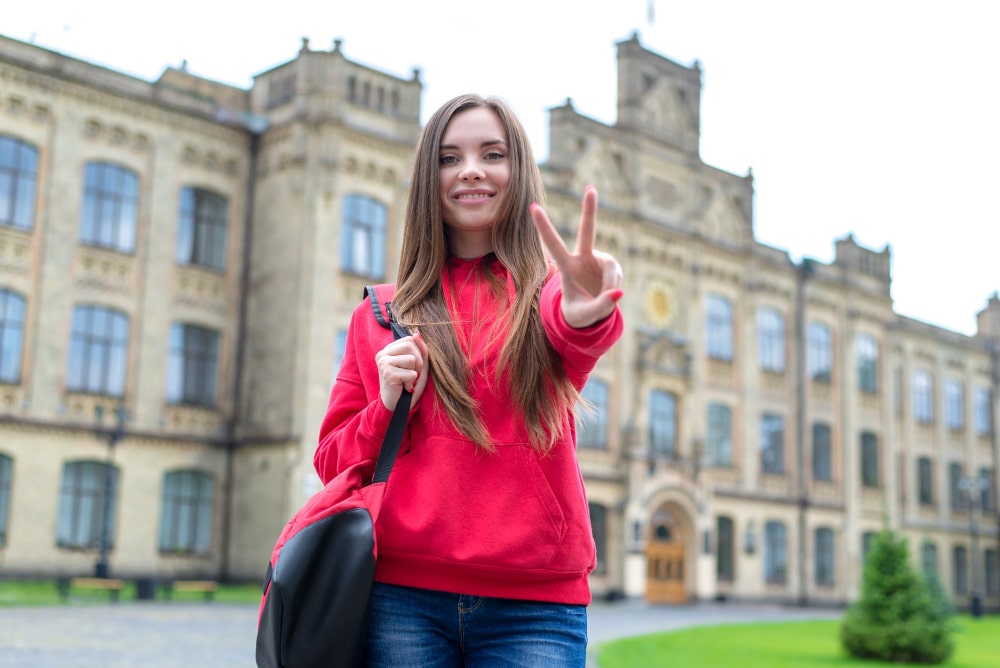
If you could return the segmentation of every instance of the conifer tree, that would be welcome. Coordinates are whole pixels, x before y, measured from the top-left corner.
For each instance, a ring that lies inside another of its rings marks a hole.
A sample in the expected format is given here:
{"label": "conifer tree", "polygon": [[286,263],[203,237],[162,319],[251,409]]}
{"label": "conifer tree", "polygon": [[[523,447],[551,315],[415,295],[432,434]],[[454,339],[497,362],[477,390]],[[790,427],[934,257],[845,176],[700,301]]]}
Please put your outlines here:
{"label": "conifer tree", "polygon": [[841,624],[841,641],[848,653],[855,657],[899,663],[937,664],[946,661],[954,649],[950,615],[945,612],[940,600],[936,600],[924,578],[915,571],[910,561],[906,540],[885,529],[874,538],[865,562],[861,597],[849,607]]}

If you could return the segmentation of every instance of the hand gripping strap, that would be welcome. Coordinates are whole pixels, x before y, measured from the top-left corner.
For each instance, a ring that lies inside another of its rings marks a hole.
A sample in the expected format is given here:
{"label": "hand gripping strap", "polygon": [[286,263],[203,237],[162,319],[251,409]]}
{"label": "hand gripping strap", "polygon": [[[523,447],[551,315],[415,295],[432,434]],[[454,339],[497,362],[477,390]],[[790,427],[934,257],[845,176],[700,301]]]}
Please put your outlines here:
{"label": "hand gripping strap", "polygon": [[[412,400],[412,393],[404,389],[400,398],[397,403],[382,443],[376,465],[372,483],[386,482],[388,478],[400,448],[406,425]],[[384,317],[374,286],[367,286],[364,291],[371,303],[374,315],[381,326],[391,329],[396,340],[410,334],[396,322],[392,313],[390,301],[385,303],[385,308],[388,320]]]}

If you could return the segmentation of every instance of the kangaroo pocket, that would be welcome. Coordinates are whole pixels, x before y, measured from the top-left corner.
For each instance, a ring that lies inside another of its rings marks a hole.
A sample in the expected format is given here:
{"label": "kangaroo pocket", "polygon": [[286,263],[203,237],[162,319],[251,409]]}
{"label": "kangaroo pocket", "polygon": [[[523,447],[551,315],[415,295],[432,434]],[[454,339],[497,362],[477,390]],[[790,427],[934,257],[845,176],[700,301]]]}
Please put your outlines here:
{"label": "kangaroo pocket", "polygon": [[398,458],[389,480],[377,531],[380,554],[399,556],[410,554],[423,558],[481,567],[578,572],[588,569],[590,555],[568,551],[576,557],[569,559],[561,548],[567,534],[566,515],[533,450],[527,445],[500,446],[495,454],[477,452],[469,442],[438,436],[414,446]]}

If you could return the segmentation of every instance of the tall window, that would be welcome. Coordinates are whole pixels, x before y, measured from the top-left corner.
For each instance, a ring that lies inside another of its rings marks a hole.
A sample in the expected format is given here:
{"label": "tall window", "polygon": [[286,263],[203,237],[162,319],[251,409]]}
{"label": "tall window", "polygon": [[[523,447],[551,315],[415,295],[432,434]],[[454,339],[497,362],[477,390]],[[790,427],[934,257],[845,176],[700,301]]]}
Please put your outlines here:
{"label": "tall window", "polygon": [[961,488],[961,482],[963,475],[963,468],[961,463],[952,461],[949,465],[949,488],[950,506],[953,511],[959,511],[965,509],[965,498],[963,490]]}
{"label": "tall window", "polygon": [[125,392],[130,323],[128,315],[109,308],[89,305],[76,307],[73,314],[67,387],[71,391],[122,397]]}
{"label": "tall window", "polygon": [[992,394],[989,387],[977,387],[975,391],[974,400],[974,410],[976,434],[980,436],[988,436],[992,434],[991,417],[992,412],[991,408]]}
{"label": "tall window", "polygon": [[57,546],[65,548],[95,548],[100,545],[105,514],[105,499],[109,500],[111,512],[107,513],[109,546],[114,544],[115,522],[118,488],[118,470],[103,462],[77,461],[64,464],[60,492],[56,540]]}
{"label": "tall window", "polygon": [[787,540],[785,524],[777,521],[768,521],[765,526],[764,579],[769,584],[785,584],[787,580]]}
{"label": "tall window", "polygon": [[926,457],[920,457],[917,461],[918,500],[921,505],[926,505],[930,506],[934,504],[933,483],[933,471],[931,458]]}
{"label": "tall window", "polygon": [[874,393],[878,392],[878,343],[874,337],[864,334],[858,334],[855,339],[855,348],[856,366],[858,378],[858,389],[863,392]]}
{"label": "tall window", "polygon": [[818,422],[813,424],[812,431],[813,442],[812,457],[813,479],[819,481],[832,481],[832,446],[831,429],[828,424]]}
{"label": "tall window", "polygon": [[13,474],[13,461],[10,457],[0,454],[0,547],[7,545],[7,538],[9,530],[10,502],[10,498]]}
{"label": "tall window", "polygon": [[873,432],[862,432],[860,439],[861,451],[861,471],[862,483],[864,487],[872,488],[876,488],[880,487],[879,457],[878,438]]}
{"label": "tall window", "polygon": [[980,500],[979,498],[980,508],[983,513],[991,513],[996,510],[992,471],[990,468],[980,468],[979,472],[980,494]]}
{"label": "tall window", "polygon": [[784,463],[784,419],[780,415],[764,413],[761,417],[760,425],[761,429],[761,467],[763,472],[771,474],[784,474],[785,470]]}
{"label": "tall window", "polygon": [[6,289],[0,289],[0,383],[16,384],[20,382],[25,320],[25,308],[26,302],[24,298]]}
{"label": "tall window", "polygon": [[998,563],[998,552],[994,549],[986,549],[984,553],[985,587],[985,592],[987,596],[995,596],[1000,595],[1000,563]]}
{"label": "tall window", "polygon": [[710,465],[720,467],[732,467],[732,417],[731,410],[728,406],[718,403],[710,403],[707,408],[707,452]]}
{"label": "tall window", "polygon": [[26,230],[32,229],[34,221],[38,165],[38,150],[31,145],[9,136],[0,135],[0,225]]}
{"label": "tall window", "polygon": [[167,402],[174,404],[184,404],[211,407],[216,405],[219,361],[219,332],[192,325],[175,323],[170,330],[170,345],[167,376]]}
{"label": "tall window", "polygon": [[735,538],[734,523],[731,517],[724,516],[718,516],[717,521],[716,564],[717,568],[717,580],[725,582],[734,582],[735,570]]}
{"label": "tall window", "polygon": [[176,259],[178,263],[199,265],[216,269],[225,269],[226,265],[228,219],[228,203],[226,198],[219,194],[191,186],[182,188],[176,252]]}
{"label": "tall window", "polygon": [[676,450],[677,415],[676,395],[662,390],[652,390],[650,394],[650,446],[652,452],[665,455],[674,455]]}
{"label": "tall window", "polygon": [[825,527],[815,528],[814,538],[815,542],[815,583],[819,586],[833,586],[835,582],[835,564],[834,533],[832,529]]}
{"label": "tall window", "polygon": [[361,195],[349,195],[344,199],[341,247],[341,262],[343,271],[375,278],[383,278],[385,270],[387,207],[377,200]]}
{"label": "tall window", "polygon": [[607,569],[607,545],[608,541],[607,528],[607,509],[602,505],[592,503],[588,504],[594,540],[596,547],[596,573],[605,573]]}
{"label": "tall window", "polygon": [[930,371],[919,369],[913,372],[912,379],[912,391],[913,409],[914,417],[919,423],[928,424],[932,422],[934,418],[933,401],[933,379]]}
{"label": "tall window", "polygon": [[951,378],[946,380],[945,385],[945,407],[947,427],[955,432],[964,429],[965,409],[965,396],[963,383],[957,379]]}
{"label": "tall window", "polygon": [[336,331],[334,339],[334,351],[331,378],[331,385],[335,383],[343,357],[346,351],[347,331],[346,329]]}
{"label": "tall window", "polygon": [[710,358],[726,361],[731,361],[733,357],[734,338],[733,333],[733,310],[731,302],[727,299],[718,295],[709,295],[706,304],[706,330],[707,336],[706,347],[707,353]]}
{"label": "tall window", "polygon": [[940,575],[939,571],[936,544],[926,539],[921,546],[921,568],[923,575],[927,578],[936,578]]}
{"label": "tall window", "polygon": [[861,541],[862,545],[862,558],[864,562],[866,560],[876,535],[876,533],[871,531],[867,531],[862,533]]}
{"label": "tall window", "polygon": [[968,557],[966,548],[963,546],[956,546],[953,550],[953,581],[955,594],[964,595],[968,593]]}
{"label": "tall window", "polygon": [[807,348],[807,365],[809,376],[812,380],[829,383],[832,379],[832,332],[829,326],[819,321],[814,321],[809,323],[807,330],[808,343]]}
{"label": "tall window", "polygon": [[778,310],[771,308],[760,308],[757,313],[758,345],[759,362],[762,370],[777,373],[783,372],[785,367],[785,326],[784,319]]}
{"label": "tall window", "polygon": [[212,474],[192,470],[170,471],[164,477],[164,483],[159,541],[159,551],[174,553],[207,554],[211,547],[213,512],[213,491],[214,483]]}
{"label": "tall window", "polygon": [[86,244],[104,247],[127,253],[134,251],[138,215],[139,181],[137,175],[132,171],[119,166],[101,162],[91,162],[86,165],[83,206],[81,212],[80,241]]}
{"label": "tall window", "polygon": [[578,445],[583,447],[606,448],[608,444],[608,384],[592,376],[587,382],[581,393],[583,402],[577,409],[577,418]]}

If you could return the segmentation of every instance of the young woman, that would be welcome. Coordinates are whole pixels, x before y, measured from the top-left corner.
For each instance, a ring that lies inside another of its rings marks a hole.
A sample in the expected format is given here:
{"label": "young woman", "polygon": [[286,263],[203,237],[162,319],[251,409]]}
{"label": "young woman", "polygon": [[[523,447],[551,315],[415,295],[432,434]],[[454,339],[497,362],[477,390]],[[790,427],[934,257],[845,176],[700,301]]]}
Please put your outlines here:
{"label": "young woman", "polygon": [[446,103],[429,120],[418,143],[407,208],[397,285],[386,287],[393,315],[412,335],[395,341],[376,321],[366,300],[353,314],[345,353],[322,428],[314,464],[324,484],[346,466],[375,459],[392,412],[404,388],[414,393],[406,436],[391,474],[376,531],[378,556],[368,632],[367,664],[371,666],[585,666],[589,577],[596,561],[586,495],[576,455],[574,407],[591,370],[621,335],[621,267],[613,257],[593,249],[597,196],[592,186],[586,189],[575,250],[568,251],[543,209],[541,177],[522,126],[502,100],[465,94]]}

